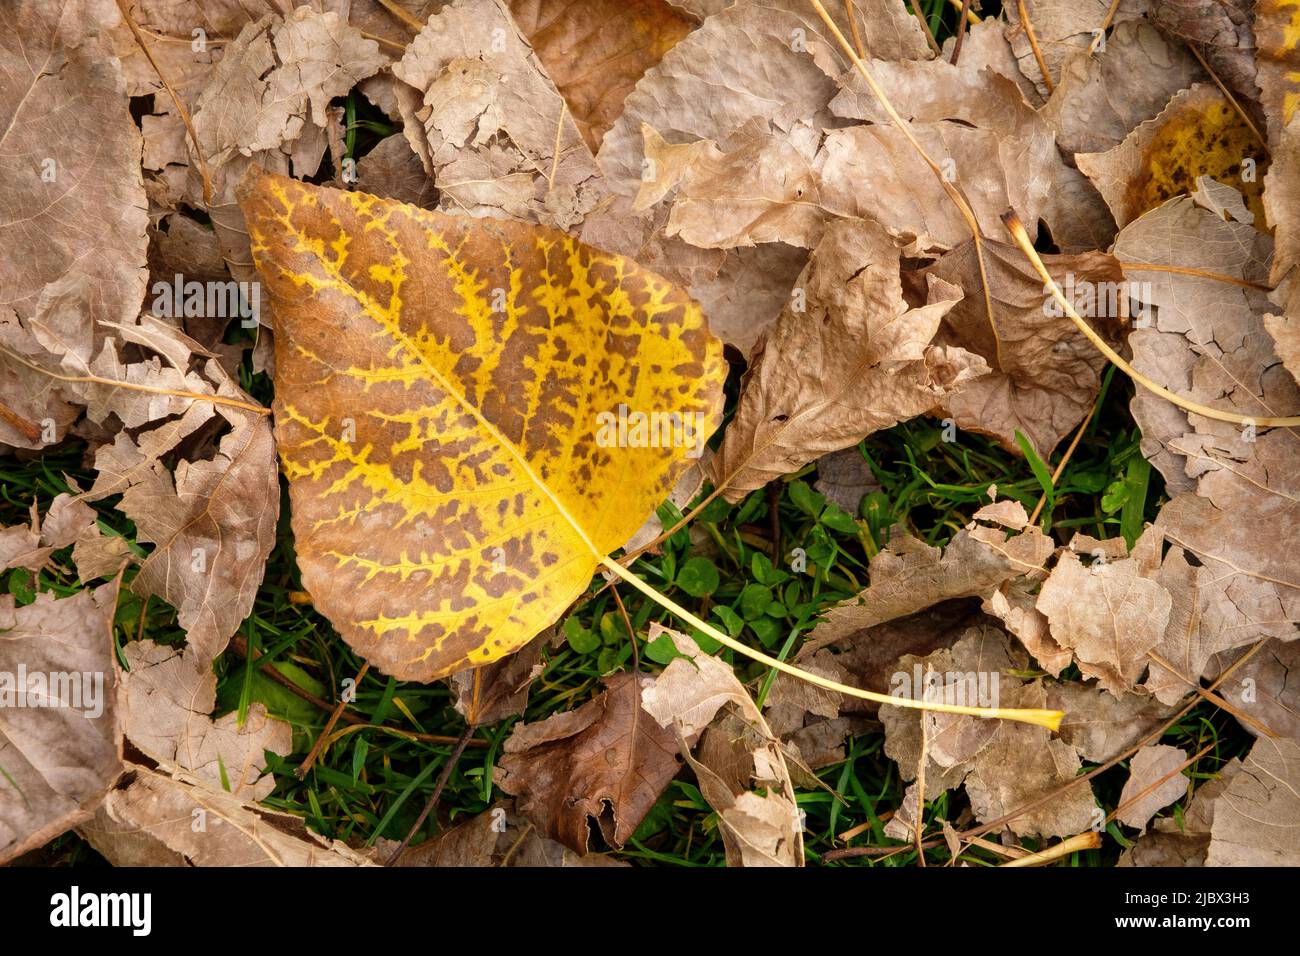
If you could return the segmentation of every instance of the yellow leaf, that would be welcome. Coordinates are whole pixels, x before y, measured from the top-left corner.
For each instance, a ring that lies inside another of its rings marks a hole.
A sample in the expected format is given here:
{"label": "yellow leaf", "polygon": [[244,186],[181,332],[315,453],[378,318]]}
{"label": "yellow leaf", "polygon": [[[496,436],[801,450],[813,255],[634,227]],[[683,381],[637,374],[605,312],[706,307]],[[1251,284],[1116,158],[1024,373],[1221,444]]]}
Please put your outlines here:
{"label": "yellow leaf", "polygon": [[602,559],[623,544],[671,490],[680,472],[720,422],[725,371],[721,343],[709,334],[699,307],[671,283],[628,260],[593,249],[556,230],[522,223],[446,215],[355,192],[341,192],[266,174],[247,185],[242,201],[257,267],[274,303],[276,320],[275,419],[303,584],[317,607],[361,655],[392,677],[426,681],[512,653],[556,619],[585,590]]}

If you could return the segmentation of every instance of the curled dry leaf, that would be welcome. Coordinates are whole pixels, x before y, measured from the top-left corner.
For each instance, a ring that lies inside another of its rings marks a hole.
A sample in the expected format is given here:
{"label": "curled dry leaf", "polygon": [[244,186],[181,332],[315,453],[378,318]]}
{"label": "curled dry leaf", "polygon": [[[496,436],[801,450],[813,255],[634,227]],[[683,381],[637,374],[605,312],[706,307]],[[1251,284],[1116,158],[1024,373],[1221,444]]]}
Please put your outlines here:
{"label": "curled dry leaf", "polygon": [[[1253,4],[1247,0],[1148,0],[1148,16],[1153,23],[1171,36],[1180,37],[1200,50],[1214,73],[1239,96],[1249,101],[1257,98],[1255,50],[1255,39],[1252,35],[1252,19],[1259,19],[1269,7],[1277,8],[1274,4]],[[1252,17],[1256,5],[1261,10]]]}
{"label": "curled dry leaf", "polygon": [[123,785],[111,791],[92,820],[79,828],[93,848],[115,866],[309,867],[369,866],[374,864],[341,842],[328,840],[308,829],[300,818],[266,809],[185,778],[174,778],[140,766],[130,766]]}
{"label": "curled dry leaf", "polygon": [[[684,758],[695,771],[703,796],[718,814],[729,866],[798,866],[803,864],[801,818],[782,747],[730,666],[702,652],[694,639],[652,623],[648,639],[652,641],[667,633],[681,656],[673,659],[660,677],[642,690],[642,705],[646,712],[676,735]],[[695,754],[691,753],[691,741],[701,739]]]}
{"label": "curled dry leaf", "polygon": [[0,864],[33,849],[88,819],[121,772],[122,743],[112,628],[119,583],[117,579],[96,589],[86,589],[61,600],[40,592],[32,603],[18,608],[11,594],[0,597],[0,713],[4,714],[0,735]]}
{"label": "curled dry leaf", "polygon": [[[451,216],[266,175],[251,186],[245,202],[261,273],[277,309],[276,427],[279,449],[290,484],[297,555],[304,586],[345,639],[382,670],[401,679],[430,680],[510,654],[555,620],[586,587],[603,557],[623,544],[672,488],[693,448],[697,454],[720,418],[724,369],[720,343],[709,334],[697,306],[666,281],[622,258],[599,252],[548,228]],[[677,426],[676,438],[628,436],[633,414]]]}
{"label": "curled dry leaf", "polygon": [[[966,349],[983,357],[993,372],[966,382],[945,399],[947,411],[959,428],[995,437],[1006,450],[1022,455],[1014,434],[1020,430],[1043,459],[1091,412],[1106,360],[1044,291],[1042,280],[1015,246],[986,240],[981,245],[993,316],[986,309],[977,251],[972,240],[961,244],[923,272],[959,286],[965,296],[945,315],[938,341]],[[1043,261],[1058,283],[1068,286],[1074,305],[1101,335],[1112,338],[1118,330],[1122,298],[1108,295],[1106,290],[1124,286],[1124,272],[1114,256],[1093,252],[1075,256],[1045,256]]]}
{"label": "curled dry leaf", "polygon": [[680,768],[676,734],[660,726],[642,707],[642,692],[656,680],[645,674],[619,673],[604,679],[605,691],[573,711],[562,712],[537,723],[517,725],[505,743],[494,772],[495,783],[506,793],[516,797],[518,809],[548,835],[581,855],[589,850],[589,829],[594,823],[608,845],[621,849]]}
{"label": "curled dry leaf", "polygon": [[1156,117],[1140,124],[1118,145],[1104,152],[1078,153],[1075,158],[1079,168],[1099,190],[1121,228],[1174,196],[1186,193],[1199,176],[1207,176],[1243,192],[1253,214],[1262,217],[1260,178],[1247,172],[1243,159],[1251,159],[1251,169],[1266,162],[1264,148],[1224,95],[1214,85],[1201,83],[1177,93]]}
{"label": "curled dry leaf", "polygon": [[179,770],[207,787],[250,801],[264,799],[274,788],[274,778],[265,772],[265,750],[286,756],[292,749],[292,729],[289,724],[269,718],[262,703],[252,702],[243,725],[234,711],[214,721],[210,716],[216,704],[216,679],[210,661],[194,650],[162,646],[147,639],[128,643],[122,651],[129,668],[120,678],[120,710],[124,734],[137,749],[171,772]]}
{"label": "curled dry leaf", "polygon": [[[941,60],[872,63],[870,70],[877,84],[911,126],[912,132],[939,165],[941,174],[965,193],[984,235],[1004,235],[999,216],[1012,207],[1034,231],[1047,203],[1057,169],[1062,165],[1050,128],[1024,99],[1015,83],[994,72],[976,73]],[[830,131],[817,160],[821,203],[835,214],[873,219],[901,237],[916,238],[918,248],[951,248],[970,238],[972,230],[938,178],[927,169],[912,146],[855,71],[844,75],[843,89],[829,106],[837,117],[864,120],[868,123]],[[865,180],[871,181],[871,189],[860,188]]]}
{"label": "curled dry leaf", "polygon": [[1118,696],[1093,685],[1078,682],[1048,683],[1048,705],[1063,710],[1066,714],[1059,731],[1061,739],[1072,745],[1084,759],[1094,763],[1104,763],[1129,750],[1172,716],[1176,708],[1172,705],[1165,705],[1145,693],[1126,693]]}
{"label": "curled dry leaf", "polygon": [[197,187],[197,171],[191,177],[191,204],[206,205],[231,274],[239,281],[255,280],[246,227],[237,203],[236,189],[245,174],[254,166],[288,173],[291,164],[296,175],[314,175],[326,150],[327,105],[332,98],[346,94],[358,81],[375,73],[385,64],[377,43],[364,37],[333,12],[319,13],[304,4],[285,20],[271,14],[245,26],[228,45],[196,103],[192,119],[199,149],[212,177],[213,197],[208,204]]}
{"label": "curled dry leaf", "polygon": [[1242,762],[1236,757],[1221,766],[1215,777],[1197,788],[1180,820],[1173,816],[1157,818],[1146,832],[1121,857],[1117,865],[1122,867],[1141,866],[1203,866],[1206,859],[1213,822],[1220,804],[1220,797],[1241,770]]}
{"label": "curled dry leaf", "polygon": [[[1095,803],[1090,786],[1084,784],[1061,790],[1082,768],[1076,750],[1044,728],[1008,722],[988,722],[972,717],[934,714],[883,706],[880,714],[886,728],[886,752],[897,761],[904,779],[915,778],[921,751],[921,719],[929,721],[925,794],[928,801],[963,783],[976,818],[983,823],[1000,818],[1051,792],[1062,791],[1057,797],[1022,812],[1006,823],[1011,830],[1021,836],[1070,836],[1085,829],[1094,821]],[[936,699],[994,697],[998,706],[1043,707],[1048,695],[1040,681],[1025,682],[1009,675],[1008,671],[1023,669],[1023,656],[1014,650],[999,628],[987,625],[970,628],[953,647],[922,658],[905,657],[898,663],[911,697],[928,687]],[[916,810],[916,784],[908,789],[913,801],[897,811],[886,832],[897,839],[910,839]],[[914,686],[919,675],[923,687]]]}
{"label": "curled dry leaf", "polygon": [[712,475],[728,500],[735,501],[774,478],[794,471],[823,454],[851,446],[867,435],[934,408],[958,383],[987,371],[983,361],[959,348],[930,345],[941,319],[959,297],[954,286],[932,279],[929,304],[913,310],[902,297],[898,247],[880,227],[865,222],[843,221],[830,226],[799,281],[800,296],[788,304],[757,350],[744,382],[739,406],[712,464]]}

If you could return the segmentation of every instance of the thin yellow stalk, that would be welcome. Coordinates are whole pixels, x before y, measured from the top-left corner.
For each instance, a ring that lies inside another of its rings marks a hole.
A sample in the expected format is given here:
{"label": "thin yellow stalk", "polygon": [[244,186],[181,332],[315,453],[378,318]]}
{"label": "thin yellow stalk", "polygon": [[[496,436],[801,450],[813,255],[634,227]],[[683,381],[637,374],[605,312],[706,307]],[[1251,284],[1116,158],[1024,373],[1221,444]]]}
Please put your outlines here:
{"label": "thin yellow stalk", "polygon": [[980,717],[1014,720],[1057,730],[1064,715],[1062,711],[1035,709],[981,708],[896,697],[852,687],[804,670],[742,644],[709,624],[644,582],[613,558],[603,557],[602,565],[664,608],[722,645],[757,662],[824,689],[856,698],[899,707]]}
{"label": "thin yellow stalk", "polygon": [[1008,211],[1002,218],[1015,241],[1065,313],[1085,337],[1107,358],[1138,384],[1184,410],[1215,420],[1243,426],[1252,425],[1259,427],[1300,427],[1300,417],[1247,416],[1220,410],[1183,398],[1165,388],[1135,369],[1107,344],[1076,311],[1049,273],[1038,254],[1034,249],[1022,224],[1014,212]]}
{"label": "thin yellow stalk", "polygon": [[1101,843],[1100,835],[1092,830],[1068,838],[1047,849],[1001,864],[1003,868],[1040,866],[1054,861],[1081,850],[1100,848]]}

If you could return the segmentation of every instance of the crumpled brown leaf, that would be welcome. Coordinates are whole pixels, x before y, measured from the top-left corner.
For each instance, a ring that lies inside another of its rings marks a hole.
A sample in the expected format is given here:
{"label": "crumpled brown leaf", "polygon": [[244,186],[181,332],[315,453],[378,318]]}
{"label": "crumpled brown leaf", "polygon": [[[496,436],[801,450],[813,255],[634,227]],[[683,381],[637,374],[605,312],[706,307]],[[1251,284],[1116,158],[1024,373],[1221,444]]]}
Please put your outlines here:
{"label": "crumpled brown leaf", "polygon": [[[7,5],[0,28],[0,112],[7,116],[0,174],[6,185],[0,208],[0,243],[6,251],[0,262],[0,344],[27,357],[40,352],[30,341],[75,327],[90,337],[97,323],[126,321],[137,311],[144,293],[147,213],[140,164],[140,134],[131,118],[121,66],[96,38],[83,34],[94,8],[89,0],[56,5],[27,1]],[[0,363],[0,403],[12,413],[0,415],[0,443],[34,450],[61,440],[75,415],[64,398],[67,389],[7,359]]]}
{"label": "crumpled brown leaf", "polygon": [[[112,628],[120,581],[115,580],[96,589],[86,589],[62,600],[41,592],[30,605],[16,608],[13,595],[0,596],[0,721],[0,860],[0,864],[37,847],[88,819],[121,772],[121,716],[118,704]],[[51,707],[53,698],[63,703]]]}
{"label": "crumpled brown leaf", "polygon": [[554,644],[557,636],[555,628],[547,628],[521,649],[505,658],[477,668],[466,668],[451,675],[449,683],[456,696],[454,707],[471,726],[496,723],[509,717],[522,714],[527,704],[530,686],[544,669],[541,659],[542,652],[548,644]]}
{"label": "crumpled brown leaf", "polygon": [[1162,704],[1147,694],[1129,693],[1117,696],[1089,683],[1077,682],[1048,684],[1048,706],[1064,711],[1066,715],[1059,729],[1061,739],[1072,745],[1084,759],[1094,763],[1104,763],[1127,751],[1174,714],[1175,706]]}
{"label": "crumpled brown leaf", "polygon": [[654,177],[644,179],[633,208],[637,213],[654,205],[675,188],[676,192],[665,228],[665,235],[679,238],[697,247],[726,249],[759,243],[780,242],[811,249],[821,237],[826,213],[818,202],[817,182],[811,166],[813,156],[782,136],[776,136],[766,129],[766,121],[755,118],[733,135],[725,151],[712,141],[705,139],[672,146],[653,128],[643,125],[646,158]]}
{"label": "crumpled brown leaf", "polygon": [[[156,545],[132,582],[132,590],[141,595],[158,595],[176,608],[190,646],[206,661],[217,656],[250,611],[265,572],[265,562],[275,542],[280,493],[274,443],[268,418],[218,405],[231,427],[210,458],[179,462],[174,473],[124,433],[113,446],[105,446],[96,460],[101,472],[94,491],[98,495],[124,490],[119,508],[136,522],[138,540]],[[111,480],[128,458],[136,461],[122,483]]]}
{"label": "crumpled brown leaf", "polygon": [[1197,788],[1180,821],[1171,816],[1158,818],[1133,846],[1122,854],[1117,865],[1121,867],[1144,866],[1204,866],[1210,840],[1210,833],[1221,796],[1242,768],[1242,762],[1234,757],[1221,767],[1215,777]]}
{"label": "crumpled brown leaf", "polygon": [[[977,72],[939,60],[872,63],[871,74],[926,149],[941,164],[943,175],[966,193],[983,234],[993,236],[1005,234],[999,216],[1013,207],[1032,234],[1036,231],[1062,160],[1054,145],[1052,131],[1011,81],[993,71]],[[830,131],[816,160],[822,205],[837,214],[873,219],[896,235],[915,238],[920,248],[951,248],[972,237],[970,228],[954,204],[856,72],[844,74],[843,89],[829,106],[837,117],[865,120],[869,123]],[[860,188],[867,177],[872,188]]]}
{"label": "crumpled brown leaf", "polygon": [[78,829],[95,850],[116,866],[238,867],[369,866],[375,864],[341,842],[329,840],[308,829],[297,816],[274,812],[183,777],[175,778],[132,764],[123,785],[111,791],[92,820]]}
{"label": "crumpled brown leaf", "polygon": [[[1021,431],[1043,459],[1089,414],[1100,387],[1100,374],[1106,360],[1062,312],[1024,256],[1015,246],[987,240],[982,243],[984,266],[994,313],[990,323],[974,243],[967,240],[924,271],[961,287],[964,297],[945,315],[938,342],[962,347],[983,357],[992,370],[991,374],[962,383],[946,400],[947,411],[959,428],[995,437],[1012,454],[1021,454],[1014,432]],[[1096,252],[1075,256],[1043,256],[1044,263],[1059,284],[1066,283],[1073,293],[1074,305],[1102,336],[1114,338],[1120,316],[1103,293],[1124,284],[1124,271],[1113,256]]]}
{"label": "crumpled brown leaf", "polygon": [[596,165],[565,102],[499,0],[484,3],[456,0],[431,17],[392,71],[401,82],[395,88],[407,138],[438,185],[442,210],[537,221],[567,229],[579,223],[601,197]]}
{"label": "crumpled brown leaf", "polygon": [[[676,735],[684,757],[696,774],[703,796],[718,814],[729,866],[800,866],[803,862],[801,818],[782,747],[730,666],[702,652],[695,641],[687,636],[652,623],[649,641],[667,633],[681,657],[674,658],[654,683],[642,690],[642,705],[646,712]],[[700,738],[696,754],[691,752],[691,739]]]}
{"label": "crumpled brown leaf", "polygon": [[[1110,0],[1025,0],[1024,7],[1048,70],[1054,81],[1060,76],[1062,65],[1080,49],[1087,49],[1094,39],[1095,32],[1107,18]],[[1045,95],[1046,88],[1024,26],[1021,22],[1018,4],[1009,4],[1006,9],[1009,21],[1005,27],[1006,36],[1011,43],[1023,74],[1034,81]],[[1117,24],[1143,15],[1147,0],[1120,0],[1112,22]]]}
{"label": "crumpled brown leaf", "polygon": [[739,406],[711,465],[715,484],[725,484],[724,496],[732,502],[776,477],[789,474],[820,455],[853,445],[868,434],[930,410],[961,382],[986,371],[984,361],[960,348],[930,345],[940,321],[958,297],[952,285],[931,279],[929,304],[911,310],[903,298],[898,268],[899,249],[881,228],[865,222],[845,221],[830,226],[798,283],[803,295],[788,304],[757,350],[743,384]]}
{"label": "crumpled brown leaf", "polygon": [[119,688],[121,718],[125,735],[138,750],[172,772],[179,770],[210,788],[250,801],[263,800],[276,786],[273,777],[266,773],[264,751],[269,750],[284,756],[292,750],[292,728],[286,723],[270,718],[261,702],[252,702],[242,727],[234,711],[214,721],[210,715],[216,703],[216,677],[209,662],[197,651],[159,645],[148,639],[128,643],[122,651],[130,670],[122,672]]}
{"label": "crumpled brown leaf", "polygon": [[605,692],[574,710],[559,713],[538,723],[516,725],[494,770],[494,781],[506,793],[516,797],[519,811],[533,820],[542,831],[582,855],[588,851],[589,828],[594,822],[609,845],[621,849],[680,768],[676,735],[660,726],[641,706],[643,688],[655,681],[651,676],[624,672],[604,678]]}
{"label": "crumpled brown leaf", "polygon": [[1148,0],[1148,18],[1158,27],[1173,36],[1177,36],[1199,48],[1212,69],[1221,80],[1248,101],[1257,98],[1255,48],[1252,32],[1252,8],[1256,6],[1247,0]]}
{"label": "crumpled brown leaf", "polygon": [[[367,39],[334,12],[320,13],[301,5],[285,20],[271,14],[249,24],[229,43],[197,101],[192,120],[199,147],[213,178],[213,198],[207,208],[231,274],[239,281],[256,280],[247,233],[235,191],[243,176],[255,166],[286,174],[291,166],[299,176],[314,175],[327,148],[328,102],[348,92],[357,82],[377,72],[385,63],[375,41]],[[189,192],[192,205],[204,205],[196,168],[190,178]]]}
{"label": "crumpled brown leaf", "polygon": [[1159,532],[1148,530],[1136,544],[1132,557],[1116,561],[1100,560],[1086,567],[1072,551],[1064,551],[1039,594],[1036,607],[1049,619],[1053,640],[1072,651],[1083,675],[1097,678],[1101,687],[1118,696],[1133,688],[1148,666],[1147,652],[1158,646],[1170,617],[1172,597],[1155,577],[1161,541]]}
{"label": "crumpled brown leaf", "polygon": [[[921,750],[921,720],[929,721],[925,796],[928,802],[963,783],[977,819],[987,823],[1061,788],[1075,777],[1082,764],[1073,748],[1044,728],[1007,721],[987,721],[962,715],[934,714],[885,706],[880,713],[886,728],[886,752],[898,762],[901,775],[910,780],[916,776]],[[997,694],[997,707],[1043,707],[1048,697],[1041,681],[1024,682],[1006,673],[1024,665],[999,628],[988,625],[969,629],[952,648],[920,659],[906,657],[899,661],[900,672],[911,677],[917,670],[934,672],[939,683],[935,699],[957,694],[960,684],[969,704],[978,690]],[[1093,821],[1096,807],[1090,785],[1071,786],[1055,798],[1030,809],[1006,822],[1011,831],[1023,836],[1068,836],[1086,829]],[[916,784],[885,830],[896,839],[910,839],[917,808]]]}

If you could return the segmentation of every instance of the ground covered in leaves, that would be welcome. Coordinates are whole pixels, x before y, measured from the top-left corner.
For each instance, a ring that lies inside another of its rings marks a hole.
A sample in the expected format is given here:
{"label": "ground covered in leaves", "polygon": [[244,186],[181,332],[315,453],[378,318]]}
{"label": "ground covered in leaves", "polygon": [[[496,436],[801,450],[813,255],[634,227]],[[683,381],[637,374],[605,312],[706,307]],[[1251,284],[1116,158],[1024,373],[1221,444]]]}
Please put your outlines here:
{"label": "ground covered in leaves", "polygon": [[[0,11],[0,115],[6,116],[0,257],[0,859],[39,864],[600,865],[1231,865],[1300,863],[1300,726],[1296,484],[1300,298],[1300,20],[1272,0],[1047,0],[974,10],[940,0],[593,0],[321,0],[305,5],[173,0],[19,0]],[[669,450],[624,437],[612,451],[585,431],[656,387],[659,402],[710,427]],[[726,646],[708,632],[838,684],[940,704],[1064,711],[1060,728],[898,707],[824,689]],[[567,532],[597,542],[684,614],[581,561],[573,594],[541,573]],[[101,675],[97,708],[27,704],[16,675]],[[534,500],[501,483],[515,465],[559,490]],[[489,468],[484,440],[523,451]]]}

